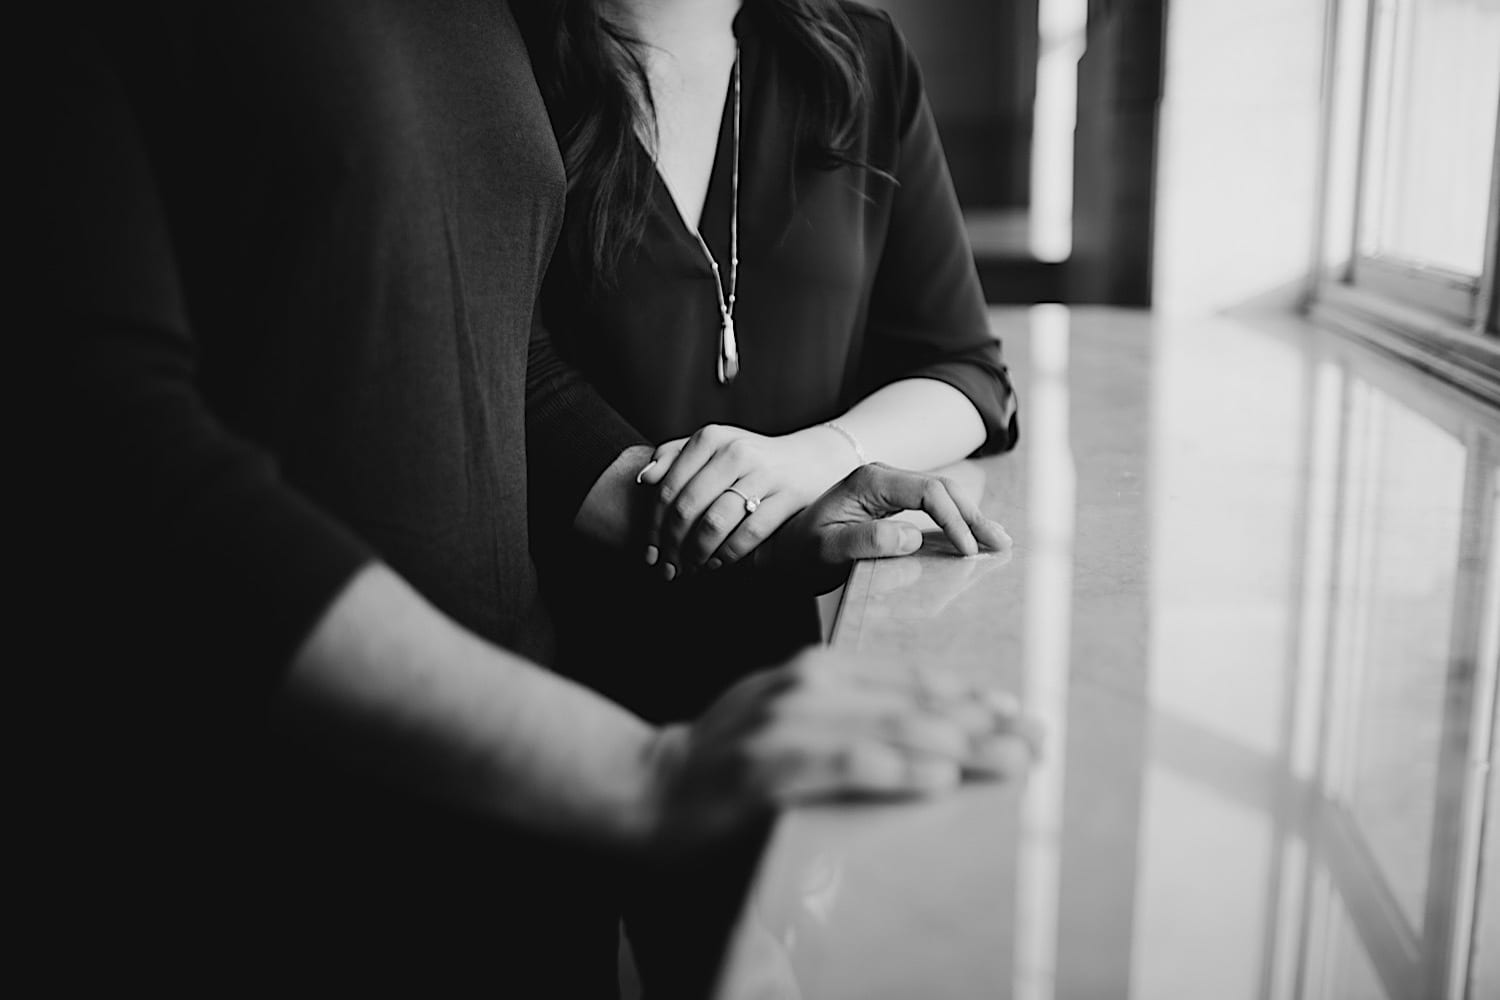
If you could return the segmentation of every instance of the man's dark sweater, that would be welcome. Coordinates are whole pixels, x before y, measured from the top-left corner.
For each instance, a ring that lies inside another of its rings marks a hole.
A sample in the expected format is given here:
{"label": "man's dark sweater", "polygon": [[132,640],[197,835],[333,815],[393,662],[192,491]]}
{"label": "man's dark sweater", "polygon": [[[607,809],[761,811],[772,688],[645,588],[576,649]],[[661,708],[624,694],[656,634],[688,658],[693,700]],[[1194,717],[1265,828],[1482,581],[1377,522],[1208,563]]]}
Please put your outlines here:
{"label": "man's dark sweater", "polygon": [[[528,540],[528,451],[532,491],[563,526],[620,449],[640,440],[532,335],[535,297],[561,222],[564,174],[509,8],[498,0],[213,3],[184,10],[132,4],[129,24],[111,23],[58,63],[44,203],[59,206],[46,253],[57,283],[47,290],[62,378],[47,387],[63,432],[46,492],[58,518],[62,591],[49,595],[89,625],[61,637],[60,671],[88,695],[79,751],[67,757],[71,800],[98,812],[106,854],[95,875],[117,880],[124,869],[150,862],[141,888],[199,881],[186,905],[208,907],[207,921],[248,906],[236,896],[301,850],[325,897],[367,884],[406,884],[419,898],[378,891],[359,904],[393,909],[446,906],[448,897],[432,887],[450,879],[495,894],[511,873],[479,876],[466,859],[505,851],[492,834],[452,817],[433,821],[421,811],[294,770],[311,789],[289,806],[265,761],[269,698],[295,648],[360,565],[379,558],[459,623],[490,640],[545,662],[551,638],[537,593]],[[395,913],[369,919],[447,925],[453,915]],[[490,935],[502,970],[515,950]],[[350,906],[301,920],[349,919]]]}

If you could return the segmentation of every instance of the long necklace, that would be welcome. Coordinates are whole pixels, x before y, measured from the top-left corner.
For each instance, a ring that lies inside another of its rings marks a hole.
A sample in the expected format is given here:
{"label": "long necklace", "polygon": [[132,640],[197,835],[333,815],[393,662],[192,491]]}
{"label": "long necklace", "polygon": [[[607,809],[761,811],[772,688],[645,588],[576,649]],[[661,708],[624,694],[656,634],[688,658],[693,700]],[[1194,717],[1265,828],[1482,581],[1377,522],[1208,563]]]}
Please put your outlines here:
{"label": "long necklace", "polygon": [[733,73],[733,153],[731,187],[732,207],[730,229],[730,266],[727,298],[721,277],[720,266],[700,232],[694,228],[694,233],[711,267],[721,318],[721,323],[717,369],[718,382],[723,385],[733,382],[739,371],[739,359],[734,318],[739,260],[738,255],[738,222],[740,166],[741,88],[740,51],[737,44]]}

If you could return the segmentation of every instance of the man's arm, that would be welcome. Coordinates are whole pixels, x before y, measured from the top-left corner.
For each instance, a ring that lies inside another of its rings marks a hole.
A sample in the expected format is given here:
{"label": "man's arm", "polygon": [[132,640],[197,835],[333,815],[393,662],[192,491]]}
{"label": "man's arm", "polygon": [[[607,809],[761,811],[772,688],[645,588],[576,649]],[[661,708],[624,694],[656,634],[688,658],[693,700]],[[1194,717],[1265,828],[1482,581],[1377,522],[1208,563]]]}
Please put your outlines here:
{"label": "man's arm", "polygon": [[361,572],[334,603],[294,658],[279,700],[281,718],[301,739],[367,774],[516,826],[620,850],[661,851],[694,847],[784,804],[843,795],[919,796],[953,787],[965,772],[1002,776],[1026,765],[1030,738],[1010,701],[930,673],[889,676],[860,670],[830,652],[810,651],[787,666],[753,676],[732,689],[693,724],[655,730],[610,702],[481,641],[442,616],[390,571],[376,564]]}
{"label": "man's arm", "polygon": [[647,780],[655,730],[620,708],[474,636],[440,613],[390,569],[374,563],[349,582],[294,657],[277,703],[291,734],[325,756],[418,793],[542,832],[581,836],[618,846],[643,843],[650,824]]}
{"label": "man's arm", "polygon": [[585,497],[573,522],[573,529],[590,540],[623,549],[638,547],[644,537],[646,521],[654,495],[637,482],[638,473],[650,461],[653,450],[650,445],[638,444],[627,448],[606,468]]}

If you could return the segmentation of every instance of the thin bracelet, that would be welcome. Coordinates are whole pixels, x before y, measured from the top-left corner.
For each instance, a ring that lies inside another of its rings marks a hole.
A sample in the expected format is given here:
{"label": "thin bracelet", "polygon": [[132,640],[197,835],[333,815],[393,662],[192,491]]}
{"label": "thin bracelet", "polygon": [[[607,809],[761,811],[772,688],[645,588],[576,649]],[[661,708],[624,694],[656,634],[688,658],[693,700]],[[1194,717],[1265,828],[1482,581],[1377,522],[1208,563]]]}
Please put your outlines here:
{"label": "thin bracelet", "polygon": [[827,421],[821,425],[835,431],[844,437],[853,450],[860,465],[868,464],[869,460],[857,439],[852,433],[834,421]]}

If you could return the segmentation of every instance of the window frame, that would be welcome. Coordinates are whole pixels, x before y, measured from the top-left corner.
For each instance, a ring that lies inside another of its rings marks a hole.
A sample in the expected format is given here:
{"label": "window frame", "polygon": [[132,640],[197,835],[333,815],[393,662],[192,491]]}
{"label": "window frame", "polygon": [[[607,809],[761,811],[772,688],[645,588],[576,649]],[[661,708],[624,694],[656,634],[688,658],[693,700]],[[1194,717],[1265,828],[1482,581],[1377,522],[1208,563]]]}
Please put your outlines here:
{"label": "window frame", "polygon": [[1500,407],[1500,317],[1497,313],[1496,281],[1500,266],[1497,233],[1500,229],[1500,96],[1496,101],[1496,133],[1492,159],[1482,274],[1474,277],[1389,256],[1360,252],[1372,198],[1378,196],[1377,154],[1383,141],[1377,116],[1384,112],[1377,94],[1375,49],[1382,41],[1379,30],[1379,0],[1329,0],[1327,9],[1315,243],[1304,308],[1319,323],[1367,341]]}

